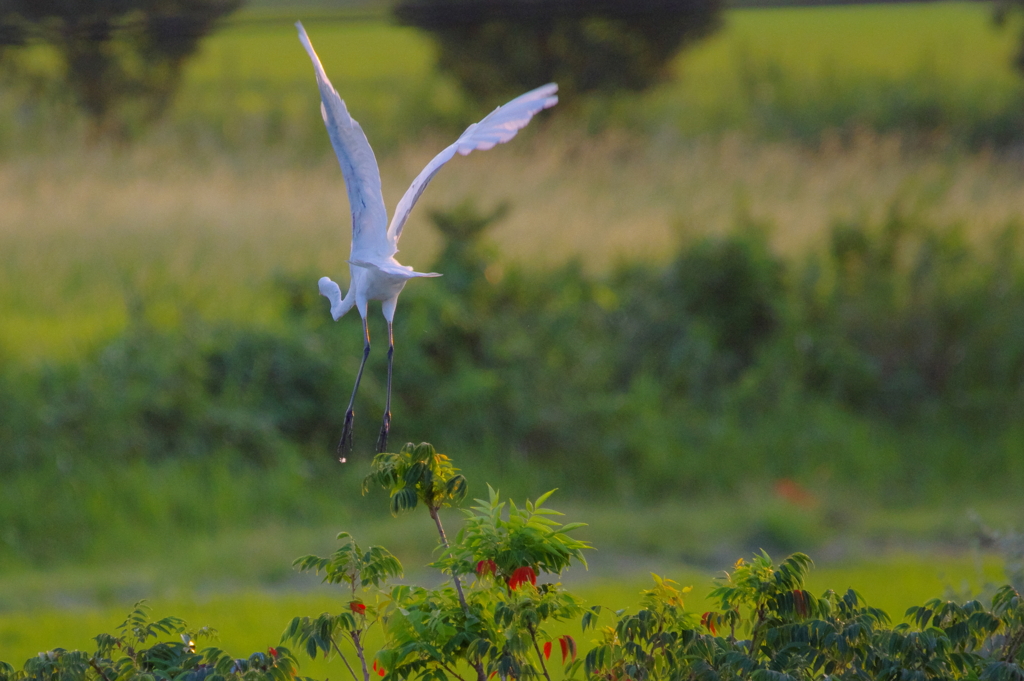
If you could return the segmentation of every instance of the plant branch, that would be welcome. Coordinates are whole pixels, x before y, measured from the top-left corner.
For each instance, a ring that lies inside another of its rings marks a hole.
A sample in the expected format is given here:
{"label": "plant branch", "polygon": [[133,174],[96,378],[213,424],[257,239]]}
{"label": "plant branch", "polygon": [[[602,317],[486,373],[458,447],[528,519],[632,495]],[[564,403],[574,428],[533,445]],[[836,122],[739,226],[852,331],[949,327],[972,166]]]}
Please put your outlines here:
{"label": "plant branch", "polygon": [[461,681],[465,681],[465,679],[453,669],[448,665],[441,663],[442,668],[443,668],[450,674]]}
{"label": "plant branch", "polygon": [[1012,662],[1016,656],[1019,649],[1024,642],[1024,627],[1016,632],[1008,635],[1004,650],[1003,661],[1008,662]]}
{"label": "plant branch", "polygon": [[334,648],[348,669],[354,680],[354,681],[358,681],[358,677],[344,654],[340,649],[336,642],[332,637],[331,641]]}
{"label": "plant branch", "polygon": [[[448,541],[438,514],[438,507],[432,504],[428,504],[429,514],[434,521],[440,537],[440,540],[445,549],[451,548]],[[452,574],[453,582],[462,608],[465,615],[468,619],[470,615],[470,610],[464,594],[460,578],[453,569]],[[477,673],[477,681],[486,681],[486,677],[482,662],[474,659],[471,663]]]}
{"label": "plant branch", "polygon": [[551,681],[551,678],[547,670],[543,654],[536,640],[536,632],[533,626],[528,626],[527,629],[530,634],[534,649],[537,654],[543,673],[547,681]]}
{"label": "plant branch", "polygon": [[363,647],[360,638],[360,631],[354,630],[349,632],[353,642],[358,657],[361,663],[363,673],[364,681],[370,681],[369,671],[367,667]]}
{"label": "plant branch", "polygon": [[90,658],[89,663],[96,671],[104,681],[111,681],[106,675],[102,668],[99,667],[96,663],[95,658]]}
{"label": "plant branch", "polygon": [[[441,542],[446,550],[450,547],[439,516],[437,507],[431,505],[428,506],[431,518],[433,519],[438,530]],[[459,576],[453,570],[452,577],[462,609],[467,616],[470,614],[469,608],[463,590]]]}

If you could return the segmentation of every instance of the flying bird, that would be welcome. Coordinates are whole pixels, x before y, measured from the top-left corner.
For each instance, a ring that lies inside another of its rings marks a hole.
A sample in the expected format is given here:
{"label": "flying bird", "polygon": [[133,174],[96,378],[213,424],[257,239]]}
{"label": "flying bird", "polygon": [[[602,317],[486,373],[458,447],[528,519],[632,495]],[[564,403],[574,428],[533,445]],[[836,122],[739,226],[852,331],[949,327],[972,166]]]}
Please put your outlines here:
{"label": "flying bird", "polygon": [[557,104],[557,84],[551,83],[528,92],[497,108],[479,122],[469,126],[456,141],[433,158],[414,180],[399,202],[389,225],[383,199],[379,171],[374,154],[360,125],[350,116],[345,104],[329,80],[302,24],[297,22],[299,38],[312,61],[321,97],[321,112],[344,177],[352,216],[351,254],[348,261],[350,278],[348,291],[343,298],[339,285],[326,276],[319,280],[319,292],[330,300],[332,317],[336,322],[355,305],[362,320],[364,343],[363,355],[346,413],[338,451],[342,463],[353,446],[354,401],[370,350],[367,311],[369,300],[380,300],[388,331],[388,364],[386,405],[376,449],[380,453],[386,450],[391,418],[390,404],[394,347],[392,325],[398,297],[409,278],[442,276],[436,273],[420,273],[396,261],[397,244],[411,210],[432,178],[455,154],[466,155],[475,150],[485,150],[510,140],[539,112]]}

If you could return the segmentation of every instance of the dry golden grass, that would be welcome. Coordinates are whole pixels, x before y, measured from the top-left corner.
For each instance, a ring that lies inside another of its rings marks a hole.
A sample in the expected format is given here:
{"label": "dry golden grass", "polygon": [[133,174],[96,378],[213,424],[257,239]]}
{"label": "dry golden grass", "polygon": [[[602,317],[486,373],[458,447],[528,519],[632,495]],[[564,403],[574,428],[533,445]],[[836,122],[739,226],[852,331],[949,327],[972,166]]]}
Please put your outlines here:
{"label": "dry golden grass", "polygon": [[[80,352],[124,325],[126,291],[139,291],[155,319],[173,321],[184,312],[217,318],[272,319],[271,281],[278,272],[309,276],[311,288],[322,273],[344,278],[348,246],[348,209],[341,173],[332,159],[304,168],[269,155],[241,159],[184,157],[153,145],[122,152],[99,151],[12,160],[0,166],[0,312],[3,316],[0,351],[37,357]],[[684,142],[672,139],[644,140],[614,133],[597,137],[569,136],[550,126],[493,151],[455,159],[434,180],[405,231],[400,259],[418,268],[429,268],[438,240],[429,224],[429,212],[474,197],[484,209],[507,199],[514,209],[492,234],[506,258],[542,268],[576,256],[597,270],[624,258],[664,261],[683,238],[730,231],[741,214],[773,225],[772,240],[779,252],[793,254],[817,244],[832,220],[848,218],[880,219],[893,205],[939,224],[963,223],[970,235],[983,235],[1024,215],[1020,158],[909,147],[896,138],[861,135],[850,144],[826,143],[816,150],[789,143],[751,143],[739,138]],[[386,203],[393,207],[415,174],[447,140],[430,139],[381,159]]]}

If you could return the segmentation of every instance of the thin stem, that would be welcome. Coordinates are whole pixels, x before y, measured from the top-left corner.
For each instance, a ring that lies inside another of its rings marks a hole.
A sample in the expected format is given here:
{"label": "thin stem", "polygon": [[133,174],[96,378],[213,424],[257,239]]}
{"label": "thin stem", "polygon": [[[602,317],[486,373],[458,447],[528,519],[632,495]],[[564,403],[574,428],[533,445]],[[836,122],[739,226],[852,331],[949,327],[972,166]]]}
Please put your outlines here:
{"label": "thin stem", "polygon": [[354,681],[358,681],[358,677],[344,654],[340,649],[336,641],[335,642],[332,637],[332,644],[334,648],[348,669],[354,680]]}
{"label": "thin stem", "polygon": [[104,681],[109,681],[109,680],[105,673],[96,663],[95,658],[90,658],[89,663],[96,671]]}
{"label": "thin stem", "polygon": [[441,666],[450,674],[461,681],[465,681],[466,680],[453,669],[448,665],[441,663]]}
{"label": "thin stem", "polygon": [[[438,508],[431,503],[428,506],[431,517],[434,521],[440,536],[440,540],[445,549],[450,548],[444,529],[438,514]],[[470,614],[470,610],[464,594],[460,578],[453,570],[452,573],[452,578],[462,609],[468,620]],[[477,660],[470,662],[477,673],[477,681],[486,681],[485,671],[481,661]]]}
{"label": "thin stem", "polygon": [[360,640],[360,631],[352,631],[349,632],[354,644],[357,654],[362,666],[364,681],[370,681],[369,671],[366,664],[363,647]]}
{"label": "thin stem", "polygon": [[752,658],[756,659],[762,636],[762,629],[766,620],[766,615],[765,606],[761,605],[757,611],[757,620],[752,626],[751,636],[750,653]]}
{"label": "thin stem", "polygon": [[1024,628],[1015,633],[1008,635],[1004,654],[1002,659],[1006,662],[1012,662],[1016,656],[1019,649],[1024,642]]}
{"label": "thin stem", "polygon": [[654,652],[659,649],[663,651],[667,649],[667,644],[664,637],[661,635],[664,631],[665,627],[664,617],[659,615],[659,625],[654,639],[659,643],[652,644],[650,652],[647,655],[648,664],[653,667],[654,661]]}
{"label": "thin stem", "polygon": [[530,633],[534,648],[537,654],[544,675],[548,681],[551,681],[551,678],[546,667],[544,657],[536,639],[536,633],[533,627],[528,626],[527,629]]}
{"label": "thin stem", "polygon": [[[434,521],[439,533],[442,545],[447,549],[450,547],[440,519],[436,507],[430,505],[430,516]],[[459,576],[453,572],[452,576],[459,600],[465,614],[469,616],[469,607],[465,597]]]}

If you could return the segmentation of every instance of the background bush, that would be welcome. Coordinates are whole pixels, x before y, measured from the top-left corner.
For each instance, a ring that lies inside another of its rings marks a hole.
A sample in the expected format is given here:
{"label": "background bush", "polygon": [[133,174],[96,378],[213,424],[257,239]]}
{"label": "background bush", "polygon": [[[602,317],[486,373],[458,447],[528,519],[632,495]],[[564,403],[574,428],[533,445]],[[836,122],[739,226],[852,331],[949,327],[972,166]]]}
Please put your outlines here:
{"label": "background bush", "polygon": [[710,33],[719,25],[720,0],[646,0],[624,3],[613,0],[550,0],[542,3],[531,0],[400,0],[393,9],[398,21],[430,31],[439,48],[439,68],[453,75],[468,93],[480,101],[491,102],[555,81],[570,101],[578,94],[597,91],[642,90],[667,79],[671,70],[671,61],[684,46]]}
{"label": "background bush", "polygon": [[[839,223],[832,228],[831,247],[798,263],[782,260],[767,248],[764,229],[742,224],[733,235],[690,242],[665,266],[622,264],[605,275],[589,275],[576,263],[543,273],[503,264],[486,242],[487,227],[502,216],[466,204],[432,216],[447,240],[435,267],[445,278],[407,290],[396,325],[394,429],[399,442],[419,434],[473,451],[473,463],[494,470],[529,467],[557,481],[572,479],[580,493],[655,499],[733,490],[760,479],[827,479],[830,488],[855,490],[876,499],[931,500],[973,489],[997,495],[1021,483],[1015,463],[1021,435],[1015,425],[1024,397],[1024,273],[1018,229],[1010,227],[992,244],[971,246],[955,228],[942,229],[894,211],[882,225]],[[184,464],[248,480],[262,469],[301,483],[302,469],[286,462],[305,459],[309,474],[330,463],[362,341],[354,318],[333,324],[310,279],[281,279],[281,311],[290,321],[277,332],[239,324],[192,322],[179,330],[160,330],[148,323],[144,303],[136,302],[129,330],[80,365],[7,366],[0,375],[0,467],[9,480],[46,480],[59,486],[113,469]],[[357,451],[369,449],[384,391],[385,354],[377,342],[357,405]],[[0,505],[10,536],[29,537],[45,498],[11,499]],[[284,516],[309,514],[315,507],[271,492]]]}

